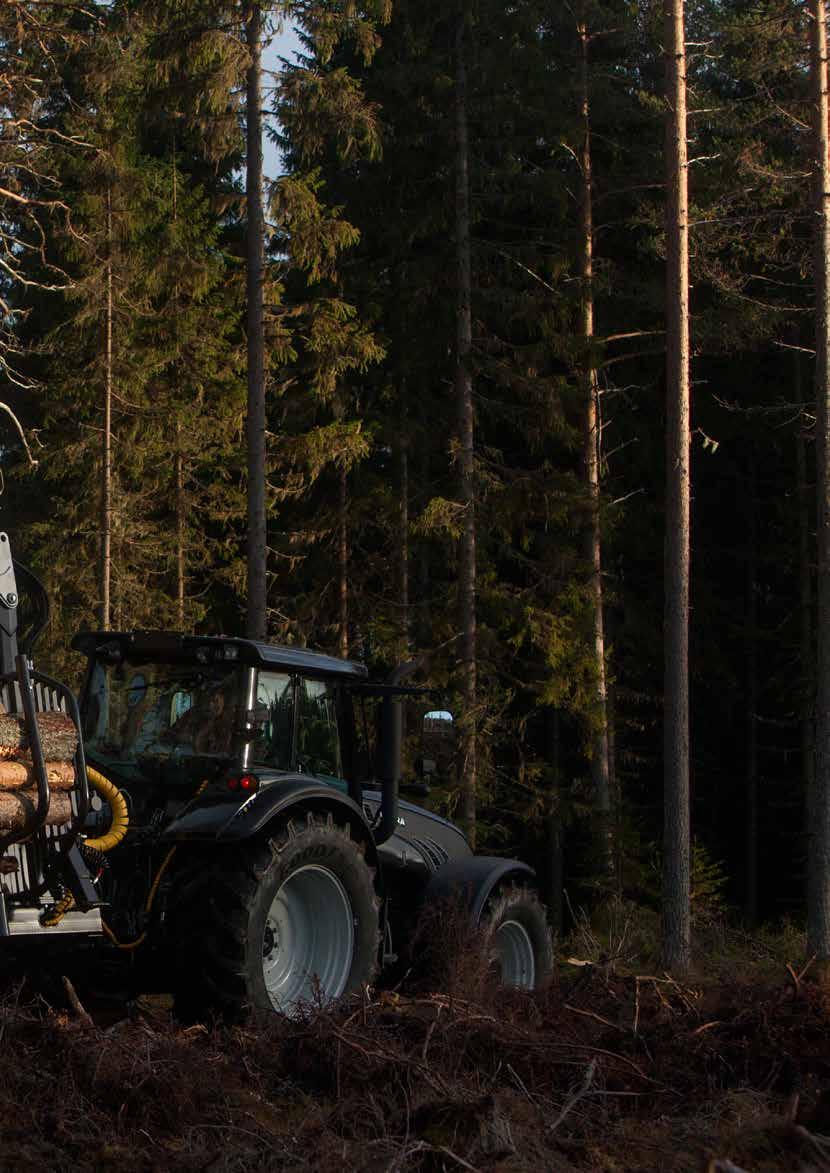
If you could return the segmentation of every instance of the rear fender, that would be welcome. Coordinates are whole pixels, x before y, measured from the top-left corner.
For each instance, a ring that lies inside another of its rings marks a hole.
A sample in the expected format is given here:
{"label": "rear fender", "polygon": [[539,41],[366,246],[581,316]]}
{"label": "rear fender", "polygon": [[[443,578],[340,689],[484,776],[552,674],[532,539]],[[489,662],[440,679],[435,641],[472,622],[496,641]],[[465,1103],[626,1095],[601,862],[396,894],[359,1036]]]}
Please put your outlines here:
{"label": "rear fender", "polygon": [[535,872],[527,865],[517,860],[495,857],[472,856],[448,861],[433,874],[422,895],[423,905],[429,905],[459,898],[465,903],[469,911],[471,924],[475,926],[479,924],[488,901],[497,888],[510,879],[525,883],[535,881]]}
{"label": "rear fender", "polygon": [[267,832],[270,825],[293,815],[302,815],[309,811],[332,815],[337,821],[348,825],[354,837],[365,844],[367,862],[379,872],[379,862],[371,829],[362,809],[346,794],[306,776],[299,775],[287,777],[264,787],[237,807],[225,803],[205,803],[185,813],[167,826],[162,836],[163,842],[209,842],[227,845],[244,842]]}

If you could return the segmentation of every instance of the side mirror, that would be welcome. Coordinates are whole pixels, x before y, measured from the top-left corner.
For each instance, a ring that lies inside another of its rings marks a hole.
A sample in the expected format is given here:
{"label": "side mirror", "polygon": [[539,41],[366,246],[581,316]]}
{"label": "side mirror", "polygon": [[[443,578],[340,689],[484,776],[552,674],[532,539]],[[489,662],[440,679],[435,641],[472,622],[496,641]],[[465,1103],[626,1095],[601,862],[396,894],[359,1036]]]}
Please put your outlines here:
{"label": "side mirror", "polygon": [[425,714],[423,720],[423,729],[424,733],[448,734],[452,732],[454,723],[453,715],[447,710],[432,710]]}

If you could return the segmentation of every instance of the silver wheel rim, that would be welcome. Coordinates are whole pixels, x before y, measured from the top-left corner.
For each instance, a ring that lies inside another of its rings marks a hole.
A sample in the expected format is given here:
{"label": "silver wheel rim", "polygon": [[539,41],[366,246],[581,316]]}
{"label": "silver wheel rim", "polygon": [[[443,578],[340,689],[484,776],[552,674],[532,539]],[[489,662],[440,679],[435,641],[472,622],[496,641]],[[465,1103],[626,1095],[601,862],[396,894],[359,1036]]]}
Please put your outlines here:
{"label": "silver wheel rim", "polygon": [[501,971],[501,980],[503,985],[525,989],[535,989],[535,960],[533,946],[527,930],[516,920],[507,920],[500,924],[495,934],[494,941],[495,952]]}
{"label": "silver wheel rim", "polygon": [[319,865],[307,865],[292,873],[278,889],[267,916],[262,945],[263,975],[267,992],[273,1006],[283,1013],[292,1013],[303,1003],[332,1001],[344,992],[351,971],[354,953],[354,918],[351,901],[342,883],[332,871]]}

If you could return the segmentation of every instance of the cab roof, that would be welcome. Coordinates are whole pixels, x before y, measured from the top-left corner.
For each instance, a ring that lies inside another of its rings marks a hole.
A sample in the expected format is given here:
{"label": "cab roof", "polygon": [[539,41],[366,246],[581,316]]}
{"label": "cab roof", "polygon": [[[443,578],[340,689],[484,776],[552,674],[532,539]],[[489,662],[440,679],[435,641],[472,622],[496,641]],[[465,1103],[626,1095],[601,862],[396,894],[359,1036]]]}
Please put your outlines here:
{"label": "cab roof", "polygon": [[139,631],[135,632],[82,632],[73,637],[71,646],[89,657],[114,662],[122,661],[159,660],[166,662],[192,662],[199,663],[232,662],[263,668],[281,668],[321,677],[331,677],[361,680],[367,678],[367,669],[363,664],[296,647],[282,646],[229,636],[201,636],[167,632]]}

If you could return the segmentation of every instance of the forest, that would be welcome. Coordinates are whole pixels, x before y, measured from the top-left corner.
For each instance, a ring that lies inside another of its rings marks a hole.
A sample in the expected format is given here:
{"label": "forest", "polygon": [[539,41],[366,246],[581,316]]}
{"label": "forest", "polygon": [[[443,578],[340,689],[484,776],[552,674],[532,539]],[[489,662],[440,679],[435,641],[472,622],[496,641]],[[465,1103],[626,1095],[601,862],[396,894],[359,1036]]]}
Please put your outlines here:
{"label": "forest", "polygon": [[[697,921],[729,911],[742,925],[804,920],[808,871],[817,921],[828,920],[827,830],[828,606],[823,602],[828,234],[825,41],[823,3],[786,0],[690,0],[683,6],[621,0],[409,2],[178,0],[3,0],[0,159],[4,527],[51,592],[54,610],[42,661],[57,673],[78,672],[68,642],[78,629],[228,631],[362,659],[378,672],[413,656],[456,717],[457,761],[430,799],[490,852],[515,851],[537,866],[556,931],[612,894],[654,911],[670,883]],[[282,26],[297,30],[299,51],[263,65],[268,42]],[[263,183],[262,136],[278,148],[283,174]],[[663,841],[672,787],[690,808]],[[830,923],[812,930],[811,953],[828,956]],[[663,664],[669,648],[689,662],[679,676]],[[679,481],[692,499],[683,523]],[[666,47],[678,11],[680,43]],[[681,158],[678,82],[684,85]]]}
{"label": "forest", "polygon": [[[75,986],[0,988],[0,1039],[12,1061],[0,1092],[3,1168],[485,1170],[830,1170],[830,365],[830,124],[826,0],[0,0],[0,526],[52,596],[37,666],[79,686],[83,662],[69,647],[77,631],[227,633],[361,661],[378,680],[404,660],[454,723],[424,805],[458,822],[480,853],[524,859],[535,868],[555,943],[556,975],[546,990],[494,989],[471,948],[434,950],[408,983],[266,1022],[181,1024],[164,1001],[136,999],[113,1014]],[[425,703],[406,708],[405,783],[418,777]]]}

